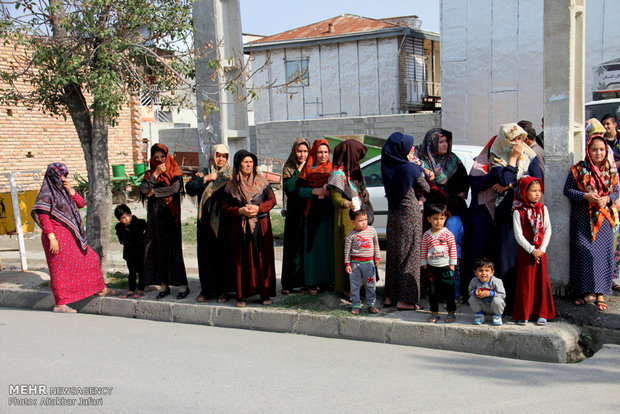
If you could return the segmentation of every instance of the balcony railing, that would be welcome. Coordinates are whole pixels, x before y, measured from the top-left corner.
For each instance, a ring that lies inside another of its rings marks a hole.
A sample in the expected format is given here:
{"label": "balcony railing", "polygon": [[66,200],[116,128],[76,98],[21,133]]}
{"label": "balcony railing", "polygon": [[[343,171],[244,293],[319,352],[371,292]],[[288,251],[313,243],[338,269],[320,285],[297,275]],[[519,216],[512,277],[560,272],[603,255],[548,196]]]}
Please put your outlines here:
{"label": "balcony railing", "polygon": [[441,83],[437,82],[433,82],[423,81],[412,79],[405,79],[407,91],[406,102],[411,104],[424,102],[424,98],[431,97],[437,97],[441,96]]}

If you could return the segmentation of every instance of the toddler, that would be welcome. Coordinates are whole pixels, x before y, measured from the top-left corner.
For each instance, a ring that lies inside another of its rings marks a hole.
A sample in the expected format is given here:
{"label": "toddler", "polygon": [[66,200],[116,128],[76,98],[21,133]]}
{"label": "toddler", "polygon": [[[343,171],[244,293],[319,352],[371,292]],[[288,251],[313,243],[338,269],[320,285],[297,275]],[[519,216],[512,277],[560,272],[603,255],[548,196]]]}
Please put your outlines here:
{"label": "toddler", "polygon": [[349,232],[345,238],[344,252],[345,256],[345,271],[349,273],[352,308],[351,312],[355,315],[359,315],[361,306],[360,292],[362,285],[365,285],[366,293],[366,303],[369,313],[375,314],[379,312],[375,306],[376,296],[375,288],[376,284],[375,273],[375,267],[380,263],[380,255],[378,237],[376,231],[373,227],[368,225],[368,218],[367,211],[363,207],[357,211],[349,210],[349,216],[355,229]]}
{"label": "toddler", "polygon": [[469,304],[471,308],[475,313],[474,324],[480,325],[484,322],[485,314],[493,313],[493,325],[497,326],[502,324],[502,316],[505,306],[505,289],[502,280],[494,277],[494,263],[490,260],[486,258],[478,258],[474,264],[474,273],[477,277],[472,279],[469,285],[468,290],[470,294]]}
{"label": "toddler", "polygon": [[[118,239],[123,246],[123,258],[127,263],[129,274],[128,280],[129,290],[120,297],[125,298],[139,298],[144,296],[144,262],[146,221],[133,215],[129,207],[125,204],[121,204],[115,208],[114,213],[118,221],[115,228]],[[137,291],[136,288],[136,274],[138,278]]]}
{"label": "toddler", "polygon": [[426,208],[427,218],[432,228],[425,232],[422,238],[421,255],[421,262],[430,292],[429,296],[431,315],[427,322],[434,323],[440,319],[438,313],[439,301],[445,299],[448,313],[446,323],[454,322],[456,309],[454,289],[454,272],[457,261],[457,249],[454,236],[448,229],[444,227],[447,218],[446,213],[446,204],[432,203]]}

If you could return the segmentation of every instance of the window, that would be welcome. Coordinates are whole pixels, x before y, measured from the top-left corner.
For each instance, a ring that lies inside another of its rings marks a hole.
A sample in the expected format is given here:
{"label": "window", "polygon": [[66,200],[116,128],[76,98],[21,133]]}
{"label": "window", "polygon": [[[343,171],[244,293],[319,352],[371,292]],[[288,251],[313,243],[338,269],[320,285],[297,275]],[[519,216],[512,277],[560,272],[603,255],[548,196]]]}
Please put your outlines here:
{"label": "window", "polygon": [[292,82],[291,86],[309,86],[308,60],[306,59],[302,60],[289,60],[285,61],[286,69],[286,79],[287,83]]}
{"label": "window", "polygon": [[362,169],[362,173],[364,177],[365,181],[367,187],[383,187],[383,182],[381,172],[381,160],[380,158],[370,164],[363,167]]}

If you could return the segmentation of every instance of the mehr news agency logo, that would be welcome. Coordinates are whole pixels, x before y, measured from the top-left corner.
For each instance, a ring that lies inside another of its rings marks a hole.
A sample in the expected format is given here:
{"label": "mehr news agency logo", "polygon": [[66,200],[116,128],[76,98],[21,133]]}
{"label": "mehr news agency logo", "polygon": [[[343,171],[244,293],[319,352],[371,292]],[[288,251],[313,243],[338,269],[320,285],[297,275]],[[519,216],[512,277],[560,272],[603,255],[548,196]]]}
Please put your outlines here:
{"label": "mehr news agency logo", "polygon": [[94,387],[50,386],[42,384],[9,384],[8,389],[8,406],[103,406],[104,402],[104,396],[112,395],[113,387]]}

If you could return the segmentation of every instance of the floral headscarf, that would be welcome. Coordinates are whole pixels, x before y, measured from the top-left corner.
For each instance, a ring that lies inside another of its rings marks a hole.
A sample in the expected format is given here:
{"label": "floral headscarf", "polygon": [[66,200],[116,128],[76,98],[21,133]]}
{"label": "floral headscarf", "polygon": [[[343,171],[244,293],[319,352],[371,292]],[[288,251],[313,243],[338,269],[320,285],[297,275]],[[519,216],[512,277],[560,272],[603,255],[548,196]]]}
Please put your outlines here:
{"label": "floral headscarf", "polygon": [[350,200],[357,196],[363,201],[364,185],[364,180],[360,166],[360,160],[367,154],[367,147],[362,143],[353,139],[348,139],[337,145],[334,150],[333,161],[333,170],[328,181],[328,185],[336,189],[346,196]]}
{"label": "floral headscarf", "polygon": [[[571,167],[571,172],[577,184],[577,188],[581,191],[587,193],[594,192],[600,196],[606,196],[612,193],[618,181],[617,169],[614,163],[609,158],[609,148],[604,138],[598,135],[594,135],[588,141],[585,160],[577,163]],[[589,210],[591,222],[591,228],[592,240],[595,241],[596,235],[602,224],[606,217],[613,227],[615,224],[614,214],[608,206],[601,208],[597,204],[589,203]],[[597,167],[592,160],[589,153],[589,148],[595,140],[600,140],[605,144],[606,154],[604,163],[601,169]]]}
{"label": "floral headscarf", "polygon": [[544,206],[540,202],[532,203],[527,199],[527,191],[530,185],[534,182],[538,182],[543,189],[543,185],[540,179],[530,176],[524,176],[519,182],[519,186],[516,190],[512,208],[513,211],[517,210],[523,213],[527,219],[530,225],[534,235],[533,244],[537,250],[542,244],[544,236]]}
{"label": "floral headscarf", "polygon": [[[520,138],[524,142],[527,137],[527,133],[515,123],[510,123],[501,125],[500,130],[490,149],[489,159],[491,168],[498,166],[504,167],[507,166],[510,158],[510,151],[515,144],[515,139]],[[536,153],[526,144],[524,143],[522,152],[517,162],[517,179],[521,179],[527,172],[531,161],[536,157]]]}

